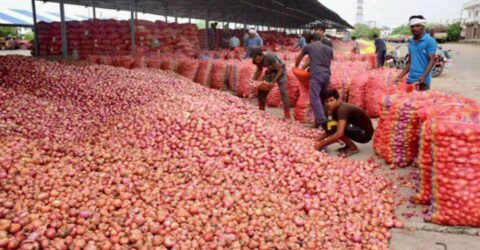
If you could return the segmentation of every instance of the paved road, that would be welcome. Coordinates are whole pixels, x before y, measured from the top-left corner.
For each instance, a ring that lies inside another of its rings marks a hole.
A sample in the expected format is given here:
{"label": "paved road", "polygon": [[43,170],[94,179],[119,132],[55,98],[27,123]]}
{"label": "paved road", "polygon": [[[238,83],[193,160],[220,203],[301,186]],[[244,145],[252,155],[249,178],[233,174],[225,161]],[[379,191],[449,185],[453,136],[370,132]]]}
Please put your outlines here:
{"label": "paved road", "polygon": [[[442,90],[452,92],[456,92],[473,99],[480,101],[480,45],[464,44],[440,44],[445,49],[452,50],[453,62],[452,67],[444,71],[438,78],[434,78],[432,82],[432,89]],[[407,51],[406,44],[403,44],[401,51],[403,56]],[[391,44],[392,49],[399,44]]]}

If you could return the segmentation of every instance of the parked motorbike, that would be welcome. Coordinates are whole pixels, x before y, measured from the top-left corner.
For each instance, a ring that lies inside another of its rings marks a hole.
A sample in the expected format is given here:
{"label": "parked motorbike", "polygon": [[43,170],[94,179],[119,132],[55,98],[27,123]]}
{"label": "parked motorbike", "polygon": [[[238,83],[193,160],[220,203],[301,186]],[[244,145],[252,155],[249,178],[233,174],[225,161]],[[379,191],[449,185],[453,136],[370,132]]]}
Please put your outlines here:
{"label": "parked motorbike", "polygon": [[435,62],[434,66],[432,70],[432,77],[436,77],[440,76],[444,69],[449,67],[451,65],[451,61],[452,57],[450,52],[452,51],[450,50],[443,50],[443,48],[439,46],[438,48],[440,52],[435,56]]}
{"label": "parked motorbike", "polygon": [[408,57],[401,57],[400,54],[400,50],[401,46],[402,45],[398,46],[392,51],[388,52],[385,58],[386,64],[387,66],[392,68],[403,69],[405,68],[408,61]]}

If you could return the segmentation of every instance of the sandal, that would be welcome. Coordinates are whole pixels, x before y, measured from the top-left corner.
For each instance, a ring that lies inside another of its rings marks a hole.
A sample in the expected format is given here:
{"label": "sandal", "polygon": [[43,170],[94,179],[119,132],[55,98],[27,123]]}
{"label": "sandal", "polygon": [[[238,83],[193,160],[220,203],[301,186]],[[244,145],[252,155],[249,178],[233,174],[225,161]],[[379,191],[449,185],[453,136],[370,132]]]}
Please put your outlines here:
{"label": "sandal", "polygon": [[351,156],[359,153],[359,152],[358,148],[357,150],[352,150],[348,149],[344,151],[339,154],[338,156],[343,158],[347,158]]}

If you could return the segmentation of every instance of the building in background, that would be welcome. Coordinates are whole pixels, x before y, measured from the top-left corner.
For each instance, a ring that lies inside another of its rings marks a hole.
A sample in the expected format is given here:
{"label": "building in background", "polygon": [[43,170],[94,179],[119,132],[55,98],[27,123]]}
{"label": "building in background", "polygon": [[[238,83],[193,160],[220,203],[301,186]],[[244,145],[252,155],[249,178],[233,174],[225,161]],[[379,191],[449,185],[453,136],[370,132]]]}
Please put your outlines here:
{"label": "building in background", "polygon": [[480,0],[474,0],[469,2],[464,5],[464,11],[466,15],[464,23],[464,32],[465,39],[480,39]]}

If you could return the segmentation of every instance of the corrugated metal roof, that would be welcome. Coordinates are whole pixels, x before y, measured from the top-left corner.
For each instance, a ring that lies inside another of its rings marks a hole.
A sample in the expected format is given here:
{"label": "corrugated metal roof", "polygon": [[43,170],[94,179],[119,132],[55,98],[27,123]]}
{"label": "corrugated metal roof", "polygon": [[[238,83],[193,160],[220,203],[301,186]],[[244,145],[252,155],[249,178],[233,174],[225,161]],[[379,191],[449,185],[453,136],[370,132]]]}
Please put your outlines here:
{"label": "corrugated metal roof", "polygon": [[[11,25],[28,26],[33,26],[33,15],[31,10],[21,9],[0,8],[0,25],[8,25],[13,26]],[[37,21],[40,22],[40,21],[49,22],[60,21],[60,14],[53,12],[45,12],[37,11]],[[82,15],[73,15],[66,13],[66,20],[70,21],[73,20],[86,20],[90,18]]]}
{"label": "corrugated metal roof", "polygon": [[[137,11],[150,14],[174,16],[174,12],[179,17],[187,18],[190,17],[197,19],[206,19],[239,23],[256,24],[266,26],[293,28],[301,28],[310,23],[320,20],[328,20],[342,26],[349,27],[351,26],[337,14],[324,6],[318,0],[174,0],[137,0]],[[130,0],[95,0],[96,7],[101,8],[121,10],[130,10]],[[86,6],[92,6],[92,0],[63,0],[67,4],[79,5]],[[43,2],[59,2],[59,0],[46,0]]]}

